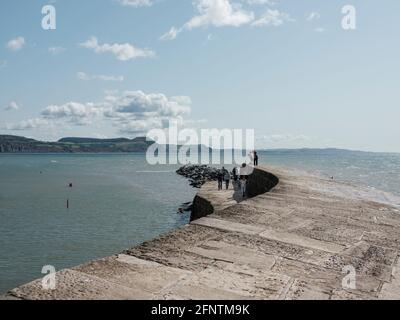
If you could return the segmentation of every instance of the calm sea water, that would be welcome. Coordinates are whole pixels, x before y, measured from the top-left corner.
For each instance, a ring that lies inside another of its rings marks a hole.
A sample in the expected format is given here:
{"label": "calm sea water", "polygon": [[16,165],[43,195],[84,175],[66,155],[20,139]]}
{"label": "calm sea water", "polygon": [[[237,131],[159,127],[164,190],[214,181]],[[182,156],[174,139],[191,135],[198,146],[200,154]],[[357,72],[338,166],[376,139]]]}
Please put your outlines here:
{"label": "calm sea water", "polygon": [[[42,276],[41,272],[43,265],[53,265],[58,270],[80,264],[89,260],[110,255],[181,226],[189,221],[189,214],[181,215],[175,213],[182,202],[191,201],[196,193],[195,189],[190,188],[187,181],[175,173],[177,166],[148,166],[143,154],[113,155],[0,155],[0,293]],[[260,162],[282,166],[293,167],[360,185],[373,187],[400,195],[400,154],[388,154],[334,151],[306,151],[272,151],[260,153]],[[73,183],[73,188],[68,187],[69,182]],[[70,207],[66,209],[68,198]]]}
{"label": "calm sea water", "polygon": [[[41,276],[41,270],[44,265],[53,265],[58,270],[85,262],[92,259],[110,255],[181,226],[189,221],[189,214],[180,215],[176,213],[180,205],[184,202],[193,200],[196,190],[190,188],[187,180],[174,173],[177,167],[167,166],[154,167],[147,164],[143,154],[116,155],[0,155],[0,293]],[[68,187],[69,182],[73,183],[73,188]],[[70,207],[66,209],[68,198]]]}

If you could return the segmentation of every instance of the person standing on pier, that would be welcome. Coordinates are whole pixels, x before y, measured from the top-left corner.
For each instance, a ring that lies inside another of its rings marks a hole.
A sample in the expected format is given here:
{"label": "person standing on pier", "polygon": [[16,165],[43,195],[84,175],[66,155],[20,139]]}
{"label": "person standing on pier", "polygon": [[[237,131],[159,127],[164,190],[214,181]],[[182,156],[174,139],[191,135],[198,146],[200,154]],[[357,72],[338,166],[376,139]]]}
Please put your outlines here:
{"label": "person standing on pier", "polygon": [[242,176],[240,180],[240,185],[241,189],[242,197],[245,198],[247,193],[247,176]]}
{"label": "person standing on pier", "polygon": [[229,188],[229,187],[231,176],[229,172],[229,171],[224,168],[223,169],[224,175],[224,179],[226,186],[226,190],[230,189]]}
{"label": "person standing on pier", "polygon": [[238,169],[235,167],[234,167],[232,172],[233,178],[234,183],[236,183],[238,179]]}
{"label": "person standing on pier", "polygon": [[254,151],[254,166],[258,166],[258,162],[259,158],[257,151]]}
{"label": "person standing on pier", "polygon": [[218,182],[218,190],[222,190],[223,186],[223,183],[224,175],[223,171],[220,170],[219,169],[217,178]]}
{"label": "person standing on pier", "polygon": [[240,187],[243,199],[244,198],[247,196],[247,187],[249,172],[249,166],[246,165],[246,163],[243,163],[239,170],[240,182]]}

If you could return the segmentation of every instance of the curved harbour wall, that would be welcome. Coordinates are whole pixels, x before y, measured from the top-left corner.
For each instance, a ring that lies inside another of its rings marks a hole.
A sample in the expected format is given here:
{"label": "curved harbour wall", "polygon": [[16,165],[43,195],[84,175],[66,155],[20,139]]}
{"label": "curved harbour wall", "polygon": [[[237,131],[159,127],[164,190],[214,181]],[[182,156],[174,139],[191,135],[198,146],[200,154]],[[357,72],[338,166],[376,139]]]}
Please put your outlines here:
{"label": "curved harbour wall", "polygon": [[[45,290],[40,279],[12,290],[3,299],[71,299],[75,300],[122,299],[212,300],[275,299],[291,300],[314,299],[398,299],[400,295],[400,241],[400,216],[398,208],[366,199],[350,199],[344,196],[348,190],[348,185],[287,169],[259,167],[250,178],[248,192],[253,197],[243,201],[232,189],[217,191],[214,182],[206,183],[199,192],[195,201],[195,213],[200,216],[214,211],[206,217],[196,219],[187,225],[118,254],[57,272],[57,285],[55,290]],[[343,287],[343,266],[354,266],[357,274],[357,288]]]}
{"label": "curved harbour wall", "polygon": [[[248,197],[251,198],[270,191],[279,184],[279,178],[273,174],[269,172],[255,168],[253,174],[249,176],[247,190]],[[215,209],[215,206],[221,205],[220,199],[214,199],[214,195],[212,191],[210,192],[205,191],[206,187],[203,188],[195,197],[193,204],[191,216],[191,222],[214,213]]]}

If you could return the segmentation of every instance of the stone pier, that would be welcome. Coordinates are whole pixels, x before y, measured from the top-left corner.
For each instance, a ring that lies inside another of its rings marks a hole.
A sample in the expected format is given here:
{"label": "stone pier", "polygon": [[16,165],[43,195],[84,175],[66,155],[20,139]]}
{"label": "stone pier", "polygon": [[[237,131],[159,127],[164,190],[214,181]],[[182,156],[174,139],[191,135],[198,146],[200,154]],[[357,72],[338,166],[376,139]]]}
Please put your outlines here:
{"label": "stone pier", "polygon": [[116,255],[57,272],[57,286],[55,290],[43,290],[40,279],[10,291],[5,298],[12,299],[396,299],[400,298],[400,213],[397,207],[367,200],[357,196],[357,188],[343,183],[287,169],[266,167],[259,168],[251,180],[250,192],[253,198],[243,199],[233,190],[218,192],[215,183],[207,183],[200,191],[195,202],[196,219],[184,227]]}

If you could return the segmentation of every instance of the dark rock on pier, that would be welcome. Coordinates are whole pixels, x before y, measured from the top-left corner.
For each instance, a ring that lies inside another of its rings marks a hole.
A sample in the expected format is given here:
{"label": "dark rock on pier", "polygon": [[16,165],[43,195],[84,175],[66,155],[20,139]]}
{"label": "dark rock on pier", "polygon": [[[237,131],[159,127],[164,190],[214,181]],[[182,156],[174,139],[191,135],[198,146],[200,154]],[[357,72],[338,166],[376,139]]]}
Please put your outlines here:
{"label": "dark rock on pier", "polygon": [[189,179],[191,187],[199,188],[203,185],[208,181],[216,181],[218,176],[219,170],[215,168],[210,167],[206,165],[185,165],[177,170],[176,173]]}

